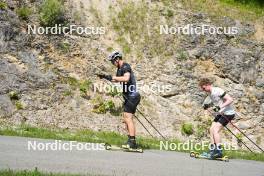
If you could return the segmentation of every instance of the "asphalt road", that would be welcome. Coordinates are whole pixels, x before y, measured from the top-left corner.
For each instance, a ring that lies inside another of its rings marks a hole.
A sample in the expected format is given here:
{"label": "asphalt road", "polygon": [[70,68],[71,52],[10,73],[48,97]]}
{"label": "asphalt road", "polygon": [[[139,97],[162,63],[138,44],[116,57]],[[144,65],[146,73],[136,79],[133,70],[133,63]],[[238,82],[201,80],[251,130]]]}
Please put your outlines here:
{"label": "asphalt road", "polygon": [[[28,141],[43,145],[52,142],[56,142],[53,140],[49,140],[30,138],[14,137],[0,136],[0,169],[5,169],[9,168],[17,170],[26,169],[33,169],[36,167],[42,171],[49,172],[78,173],[84,175],[88,173],[91,174],[101,175],[132,176],[173,176],[177,175],[182,176],[250,176],[264,176],[264,162],[260,162],[243,160],[230,160],[230,162],[214,161],[200,159],[190,158],[188,154],[175,152],[162,151],[148,150],[143,153],[131,153],[119,151],[108,151],[102,150],[98,151],[90,150],[85,150],[79,151],[75,149],[71,151],[60,150],[54,151],[49,148],[49,150],[41,150],[44,148],[39,148],[39,150],[28,150]],[[62,143],[68,143],[66,140]]]}

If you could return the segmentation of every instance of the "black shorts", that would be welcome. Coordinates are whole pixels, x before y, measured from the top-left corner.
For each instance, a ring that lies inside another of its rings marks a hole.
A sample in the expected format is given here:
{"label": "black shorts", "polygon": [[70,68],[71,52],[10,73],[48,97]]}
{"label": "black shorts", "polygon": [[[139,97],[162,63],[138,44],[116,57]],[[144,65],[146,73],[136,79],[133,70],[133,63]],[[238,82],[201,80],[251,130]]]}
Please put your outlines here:
{"label": "black shorts", "polygon": [[138,93],[136,94],[134,95],[136,96],[127,96],[123,95],[125,100],[124,103],[124,112],[130,113],[134,114],[136,111],[137,106],[139,103],[141,98],[139,93]]}
{"label": "black shorts", "polygon": [[230,121],[234,119],[235,115],[217,115],[214,120],[214,122],[218,122],[224,126],[226,126]]}

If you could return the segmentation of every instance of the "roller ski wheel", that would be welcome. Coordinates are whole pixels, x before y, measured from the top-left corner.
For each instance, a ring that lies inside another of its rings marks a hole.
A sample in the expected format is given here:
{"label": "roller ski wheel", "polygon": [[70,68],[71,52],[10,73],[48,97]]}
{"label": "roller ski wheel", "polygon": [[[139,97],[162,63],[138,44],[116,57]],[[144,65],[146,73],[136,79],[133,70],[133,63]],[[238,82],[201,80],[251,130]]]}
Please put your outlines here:
{"label": "roller ski wheel", "polygon": [[[190,157],[196,157],[197,156],[197,152],[191,151],[190,153]],[[199,153],[198,152],[198,154],[199,154]]]}
{"label": "roller ski wheel", "polygon": [[106,150],[111,150],[111,145],[107,143],[105,143],[104,146]]}
{"label": "roller ski wheel", "polygon": [[228,156],[224,156],[220,158],[211,158],[209,154],[204,152],[204,153],[201,154],[197,152],[193,151],[190,152],[190,157],[198,159],[204,159],[213,160],[217,160],[227,162],[229,162],[229,160]]}
{"label": "roller ski wheel", "polygon": [[192,151],[190,153],[190,157],[197,158],[200,154],[198,152]]}
{"label": "roller ski wheel", "polygon": [[123,146],[123,144],[120,148],[120,146],[113,145],[106,143],[104,145],[106,150],[118,151],[131,152],[143,153],[143,149],[139,148],[134,149],[129,147],[130,146],[125,145],[127,146]]}

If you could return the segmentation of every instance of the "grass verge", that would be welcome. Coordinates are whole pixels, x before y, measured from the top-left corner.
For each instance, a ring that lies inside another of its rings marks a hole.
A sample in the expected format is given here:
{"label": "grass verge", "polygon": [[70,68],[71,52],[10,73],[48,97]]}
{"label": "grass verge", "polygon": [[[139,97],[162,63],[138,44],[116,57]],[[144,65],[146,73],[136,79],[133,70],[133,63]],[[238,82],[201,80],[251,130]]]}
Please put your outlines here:
{"label": "grass verge", "polygon": [[[13,136],[17,136],[48,139],[62,140],[77,141],[81,142],[104,143],[109,143],[115,145],[121,145],[127,140],[127,136],[118,134],[114,132],[108,132],[102,131],[98,132],[90,130],[75,130],[55,129],[39,128],[26,125],[22,125],[17,127],[0,127],[0,135]],[[246,151],[239,150],[235,151],[224,151],[225,155],[227,155],[232,159],[234,158],[260,161],[264,161],[264,153],[253,153]],[[145,149],[160,149],[160,140],[156,138],[148,138],[139,136],[137,139],[139,146]],[[167,141],[168,146],[175,146],[182,142],[176,139]],[[191,151],[187,150],[183,150],[183,147],[179,148],[172,149],[173,151],[186,152],[186,153]],[[167,144],[164,140],[162,144]],[[205,152],[201,150],[197,152]],[[165,147],[161,148],[164,149]]]}
{"label": "grass verge", "polygon": [[[41,172],[36,169],[34,171],[26,170],[20,171],[16,171],[8,169],[9,170],[0,170],[0,175],[3,176],[81,176],[77,174],[71,174],[55,173],[49,173]],[[98,175],[86,174],[88,175],[86,176],[100,176]]]}

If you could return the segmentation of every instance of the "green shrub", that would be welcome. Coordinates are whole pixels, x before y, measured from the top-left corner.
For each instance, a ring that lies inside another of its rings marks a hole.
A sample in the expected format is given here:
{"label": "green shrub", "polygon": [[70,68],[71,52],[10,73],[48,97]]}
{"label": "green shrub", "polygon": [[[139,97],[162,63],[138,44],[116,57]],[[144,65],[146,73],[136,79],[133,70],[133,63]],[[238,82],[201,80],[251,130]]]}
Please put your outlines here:
{"label": "green shrub", "polygon": [[77,79],[73,77],[65,77],[64,79],[63,77],[63,82],[70,85],[74,88],[76,88],[77,87],[79,83]]}
{"label": "green shrub", "polygon": [[19,100],[19,96],[17,92],[15,91],[10,91],[8,94],[11,100]]}
{"label": "green shrub", "polygon": [[118,114],[120,110],[121,109],[119,109],[115,107],[115,103],[111,100],[109,100],[105,101],[102,97],[103,96],[97,96],[96,98],[92,100],[92,104],[94,104],[93,110],[92,111],[98,114],[104,114],[108,112],[109,112],[113,115],[118,115]]}
{"label": "green shrub", "polygon": [[22,7],[17,9],[17,13],[20,18],[24,20],[28,20],[30,15],[32,14],[32,12],[30,8],[26,7]]}
{"label": "green shrub", "polygon": [[15,103],[17,110],[19,110],[23,109],[23,106],[21,102],[20,101],[16,101]]}
{"label": "green shrub", "polygon": [[115,97],[115,96],[120,94],[120,92],[119,92],[117,87],[113,86],[111,87],[111,91],[106,94],[109,95],[113,97]]}
{"label": "green shrub", "polygon": [[66,42],[62,42],[58,44],[59,49],[63,51],[64,53],[68,53],[70,50],[70,44]]}
{"label": "green shrub", "polygon": [[162,15],[169,18],[172,17],[173,17],[174,13],[172,10],[168,9],[166,9],[166,11],[165,9],[163,13],[162,11]]}
{"label": "green shrub", "polygon": [[83,93],[86,93],[90,87],[92,82],[88,80],[84,80],[86,81],[81,82],[79,86],[79,90]]}
{"label": "green shrub", "polygon": [[105,114],[107,112],[111,112],[109,113],[116,112],[115,107],[115,105],[113,101],[112,100],[104,101],[101,97],[99,98],[98,98],[94,101],[99,101],[95,104],[97,105],[94,105],[93,112],[100,114]]}
{"label": "green shrub", "polygon": [[182,50],[180,51],[179,51],[178,55],[178,59],[181,60],[186,60],[188,57],[186,52]]}
{"label": "green shrub", "polygon": [[7,8],[7,4],[4,2],[0,2],[0,8],[1,10],[5,10]]}
{"label": "green shrub", "polygon": [[167,12],[167,17],[172,17],[174,14],[172,10],[168,9]]}
{"label": "green shrub", "polygon": [[113,101],[111,100],[107,101],[104,103],[104,105],[106,110],[111,111],[115,108],[115,105]]}
{"label": "green shrub", "polygon": [[193,129],[193,125],[190,123],[183,123],[181,127],[181,131],[183,135],[184,134],[188,135],[188,136],[193,134],[194,130]]}
{"label": "green shrub", "polygon": [[71,96],[72,95],[72,91],[70,90],[66,90],[68,91],[64,91],[63,94],[65,96]]}
{"label": "green shrub", "polygon": [[61,1],[57,0],[45,0],[41,6],[40,11],[40,21],[42,26],[55,26],[55,24],[63,24],[65,21],[64,14],[65,14],[63,5]]}

